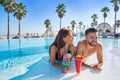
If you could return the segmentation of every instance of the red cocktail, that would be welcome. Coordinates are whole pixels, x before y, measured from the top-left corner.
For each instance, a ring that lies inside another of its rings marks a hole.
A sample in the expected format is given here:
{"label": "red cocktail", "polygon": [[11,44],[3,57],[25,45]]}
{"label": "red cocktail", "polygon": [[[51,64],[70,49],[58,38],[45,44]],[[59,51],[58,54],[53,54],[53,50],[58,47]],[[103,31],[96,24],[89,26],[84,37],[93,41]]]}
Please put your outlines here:
{"label": "red cocktail", "polygon": [[82,61],[83,58],[79,55],[77,55],[75,61],[76,68],[76,72],[79,74],[81,69]]}

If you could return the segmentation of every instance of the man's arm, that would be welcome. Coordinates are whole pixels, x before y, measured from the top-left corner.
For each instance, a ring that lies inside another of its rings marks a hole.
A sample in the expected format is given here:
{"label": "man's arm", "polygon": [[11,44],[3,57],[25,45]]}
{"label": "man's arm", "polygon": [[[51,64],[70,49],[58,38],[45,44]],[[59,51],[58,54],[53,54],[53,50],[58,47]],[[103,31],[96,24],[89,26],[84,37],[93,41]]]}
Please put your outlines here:
{"label": "man's arm", "polygon": [[82,56],[82,44],[83,43],[79,42],[77,48],[76,55],[78,55]]}
{"label": "man's arm", "polygon": [[82,66],[86,67],[90,69],[92,69],[92,66],[89,65],[83,62],[82,61]]}
{"label": "man's arm", "polygon": [[94,70],[100,72],[101,70],[101,69],[94,66],[89,66],[91,65],[86,64],[83,62],[82,64],[83,66],[88,68],[92,70]]}
{"label": "man's arm", "polygon": [[98,62],[97,67],[100,68],[103,64],[103,57],[102,50],[102,46],[99,44],[97,48],[97,58]]}
{"label": "man's arm", "polygon": [[[83,49],[82,48],[83,46],[81,42],[78,43],[77,51],[77,55],[81,55],[83,58],[84,60],[84,57],[82,51]],[[97,71],[101,71],[101,69],[87,64],[83,62],[82,61],[82,66],[84,66],[90,69]]]}
{"label": "man's arm", "polygon": [[[79,55],[83,57],[84,60],[84,58],[82,54],[82,49],[83,51],[82,46],[82,42],[79,42],[78,44],[77,51],[77,55]],[[91,66],[86,64],[87,63],[82,62],[82,65],[88,68],[93,68]]]}

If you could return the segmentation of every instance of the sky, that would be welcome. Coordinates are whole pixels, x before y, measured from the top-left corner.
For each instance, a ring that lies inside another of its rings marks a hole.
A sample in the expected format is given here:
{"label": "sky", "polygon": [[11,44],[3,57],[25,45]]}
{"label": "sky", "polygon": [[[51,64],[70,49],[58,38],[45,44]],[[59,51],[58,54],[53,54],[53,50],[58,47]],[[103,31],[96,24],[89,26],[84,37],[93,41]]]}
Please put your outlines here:
{"label": "sky", "polygon": [[[75,25],[78,26],[78,22],[83,22],[83,24],[87,27],[91,27],[90,25],[92,21],[92,19],[91,17],[94,13],[98,15],[98,20],[97,18],[98,24],[99,24],[103,22],[104,18],[103,19],[103,14],[100,10],[106,6],[110,9],[110,10],[106,19],[106,22],[113,26],[114,22],[114,13],[115,15],[113,8],[114,10],[113,4],[109,1],[111,0],[14,0],[18,3],[21,2],[26,6],[28,14],[21,20],[21,31],[22,35],[25,35],[27,33],[37,33],[42,34],[45,30],[46,29],[44,23],[46,19],[50,19],[51,23],[51,27],[52,26],[54,30],[59,30],[60,22],[60,20],[56,12],[56,7],[61,3],[65,5],[66,12],[63,18],[62,19],[62,27],[64,27],[71,26],[70,22],[73,20],[75,20],[77,24]],[[4,10],[4,9],[0,4],[0,35],[6,35],[7,33],[7,14]],[[18,21],[13,15],[13,13],[11,13],[10,16],[10,35],[17,34],[18,30]],[[119,19],[120,21],[120,9],[117,13],[117,20]]]}

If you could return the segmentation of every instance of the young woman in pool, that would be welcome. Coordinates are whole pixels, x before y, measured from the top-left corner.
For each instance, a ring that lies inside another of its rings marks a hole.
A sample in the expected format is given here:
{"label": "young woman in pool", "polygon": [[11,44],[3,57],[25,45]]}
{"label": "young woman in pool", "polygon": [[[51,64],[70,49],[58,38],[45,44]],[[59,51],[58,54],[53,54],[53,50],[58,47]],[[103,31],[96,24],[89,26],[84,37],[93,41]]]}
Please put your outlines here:
{"label": "young woman in pool", "polygon": [[75,51],[75,48],[73,44],[73,35],[71,31],[66,29],[61,29],[58,33],[55,39],[55,41],[51,44],[49,52],[50,56],[50,63],[54,66],[61,69],[63,73],[67,73],[68,72],[70,68],[69,67],[65,67],[62,65],[57,63],[58,60],[60,63],[61,63],[63,59],[63,56],[67,54],[68,54],[69,51],[72,57]]}

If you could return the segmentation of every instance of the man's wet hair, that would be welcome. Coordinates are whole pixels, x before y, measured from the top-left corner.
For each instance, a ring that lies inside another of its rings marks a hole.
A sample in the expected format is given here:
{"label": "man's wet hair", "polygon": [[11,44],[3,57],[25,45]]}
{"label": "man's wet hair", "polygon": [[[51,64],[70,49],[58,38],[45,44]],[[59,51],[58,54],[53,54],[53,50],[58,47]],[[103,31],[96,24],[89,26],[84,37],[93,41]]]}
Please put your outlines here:
{"label": "man's wet hair", "polygon": [[93,28],[88,28],[85,32],[85,36],[92,32],[97,32],[97,29]]}

